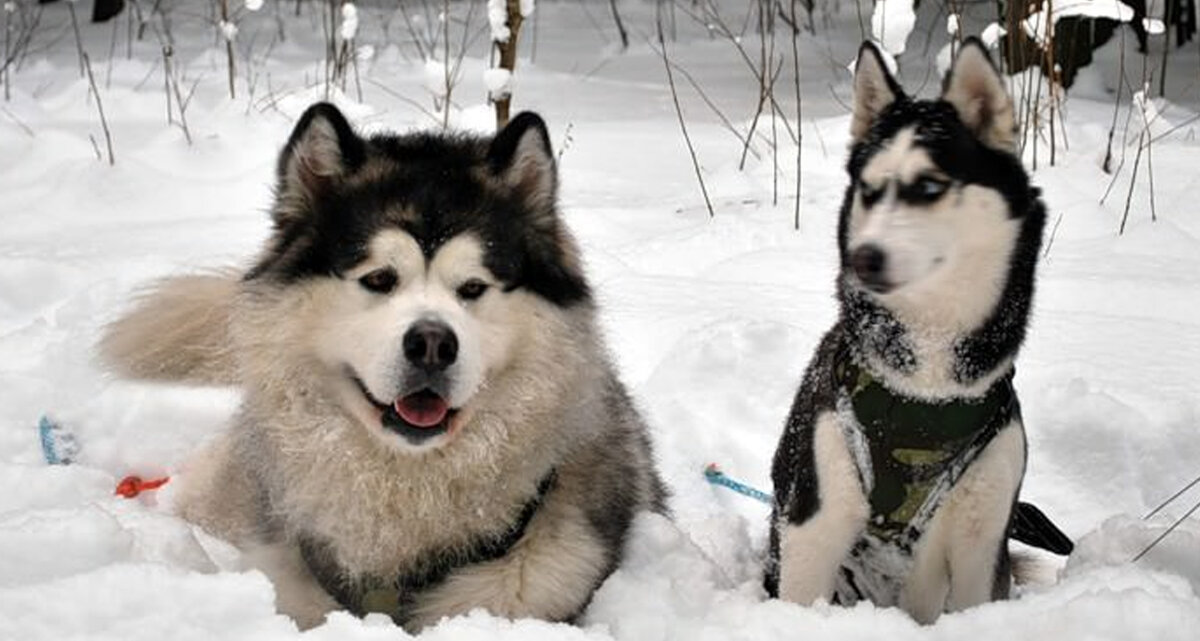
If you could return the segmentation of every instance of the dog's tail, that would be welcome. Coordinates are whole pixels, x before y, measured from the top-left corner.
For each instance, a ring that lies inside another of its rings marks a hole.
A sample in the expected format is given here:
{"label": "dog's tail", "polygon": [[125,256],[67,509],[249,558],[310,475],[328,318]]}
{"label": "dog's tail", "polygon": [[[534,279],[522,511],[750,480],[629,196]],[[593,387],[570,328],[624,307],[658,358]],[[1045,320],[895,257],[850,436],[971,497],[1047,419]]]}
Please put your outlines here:
{"label": "dog's tail", "polygon": [[230,334],[230,320],[238,292],[238,275],[231,272],[168,278],[158,283],[138,298],[131,310],[106,327],[98,346],[100,362],[117,374],[134,379],[218,385],[233,385],[237,383],[237,366]]}
{"label": "dog's tail", "polygon": [[[1060,529],[1037,507],[1028,503],[1018,502],[1015,507],[1009,535],[1012,540],[1062,556],[1070,555],[1075,547],[1073,541]],[[1012,554],[1010,562],[1013,581],[1018,585],[1049,585],[1053,583],[1055,572],[1054,566],[1028,550]]]}
{"label": "dog's tail", "polygon": [[1052,522],[1042,511],[1032,504],[1021,502],[1017,502],[1010,531],[1010,538],[1034,547],[1046,550],[1061,556],[1070,555],[1074,548],[1073,541]]}

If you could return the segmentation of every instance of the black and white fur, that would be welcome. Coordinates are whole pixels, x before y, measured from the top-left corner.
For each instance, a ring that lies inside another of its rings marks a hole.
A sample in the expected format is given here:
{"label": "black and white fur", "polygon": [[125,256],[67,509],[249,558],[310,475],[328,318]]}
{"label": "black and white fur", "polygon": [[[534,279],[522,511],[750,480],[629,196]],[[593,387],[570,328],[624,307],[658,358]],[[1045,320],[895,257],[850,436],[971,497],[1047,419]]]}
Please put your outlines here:
{"label": "black and white fur", "polygon": [[233,425],[185,469],[175,504],[180,515],[241,547],[251,565],[265,571],[276,584],[278,608],[306,627],[317,624],[360,586],[414,576],[392,616],[412,630],[479,607],[501,616],[572,620],[587,605],[593,592],[618,564],[633,516],[640,510],[664,511],[665,491],[656,473],[646,427],[612,367],[596,327],[595,307],[573,240],[557,212],[557,171],[544,123],[533,113],[520,114],[493,138],[425,133],[360,137],[335,107],[319,103],[303,114],[279,159],[272,237],[247,271],[167,279],[106,330],[99,352],[114,371],[134,378],[238,385],[245,397]]}
{"label": "black and white fur", "polygon": [[[775,493],[766,587],[771,594],[801,604],[840,599],[835,587],[852,550],[862,542],[870,510],[852,440],[854,413],[839,410],[839,391],[833,369],[844,353],[896,395],[933,402],[978,397],[1011,371],[1025,332],[1034,289],[1034,272],[1045,219],[1044,209],[1015,152],[1013,107],[1002,80],[981,43],[972,38],[963,44],[938,100],[914,100],[903,93],[872,44],[862,45],[855,73],[849,176],[838,232],[841,267],[837,283],[840,318],[819,345],[800,386],[775,455],[772,472]],[[1006,537],[1026,462],[1025,431],[1018,415],[997,434],[953,486],[908,555],[898,563],[904,574],[893,603],[921,622],[1007,595],[1011,579]],[[877,558],[866,562],[897,565],[891,559]]]}

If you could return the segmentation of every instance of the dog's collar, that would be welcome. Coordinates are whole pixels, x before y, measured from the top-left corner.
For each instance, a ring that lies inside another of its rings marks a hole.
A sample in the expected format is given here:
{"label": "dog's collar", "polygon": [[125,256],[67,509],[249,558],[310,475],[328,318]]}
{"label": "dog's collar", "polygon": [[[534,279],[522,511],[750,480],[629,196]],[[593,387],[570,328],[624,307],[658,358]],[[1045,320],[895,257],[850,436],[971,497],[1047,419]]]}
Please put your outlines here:
{"label": "dog's collar", "polygon": [[557,482],[557,469],[552,469],[539,483],[536,493],[523,506],[516,520],[506,529],[494,534],[480,537],[465,549],[457,548],[430,552],[413,568],[407,570],[391,581],[378,577],[351,578],[343,575],[326,543],[305,536],[300,539],[301,554],[306,564],[320,585],[346,609],[358,616],[373,612],[387,614],[400,626],[407,620],[416,595],[444,581],[451,573],[464,567],[496,560],[508,554],[524,535],[530,523]]}
{"label": "dog's collar", "polygon": [[1019,404],[1012,384],[1013,370],[1000,377],[981,398],[954,398],[933,402],[906,396],[891,390],[846,353],[834,365],[835,378],[862,432],[870,457],[870,474],[863,480],[869,485],[871,512],[870,531],[880,537],[890,539],[918,537],[925,522],[953,484],[982,450],[1003,427],[1020,414]]}

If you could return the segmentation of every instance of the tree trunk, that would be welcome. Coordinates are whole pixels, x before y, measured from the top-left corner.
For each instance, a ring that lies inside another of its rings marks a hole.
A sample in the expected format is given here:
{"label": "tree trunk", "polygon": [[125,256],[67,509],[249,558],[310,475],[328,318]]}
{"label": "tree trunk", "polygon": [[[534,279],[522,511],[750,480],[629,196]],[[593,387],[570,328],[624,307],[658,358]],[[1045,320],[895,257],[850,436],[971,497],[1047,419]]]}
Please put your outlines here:
{"label": "tree trunk", "polygon": [[510,75],[508,91],[494,99],[498,130],[506,125],[510,119],[511,97],[511,78],[515,68],[519,32],[523,19],[520,9],[520,0],[507,0],[507,26],[509,30],[509,36],[506,42],[495,41],[499,56],[499,62],[498,67],[508,71]]}

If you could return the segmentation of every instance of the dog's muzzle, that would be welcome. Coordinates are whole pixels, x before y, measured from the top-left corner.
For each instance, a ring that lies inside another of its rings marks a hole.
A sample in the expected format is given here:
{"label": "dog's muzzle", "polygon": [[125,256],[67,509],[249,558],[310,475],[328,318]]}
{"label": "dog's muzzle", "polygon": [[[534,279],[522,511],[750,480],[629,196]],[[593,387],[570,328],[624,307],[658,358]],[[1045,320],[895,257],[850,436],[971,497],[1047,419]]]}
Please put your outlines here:
{"label": "dog's muzzle", "polygon": [[854,250],[850,258],[850,266],[859,280],[870,291],[882,294],[892,290],[895,286],[886,278],[887,268],[887,256],[878,246],[871,244],[866,244]]}

